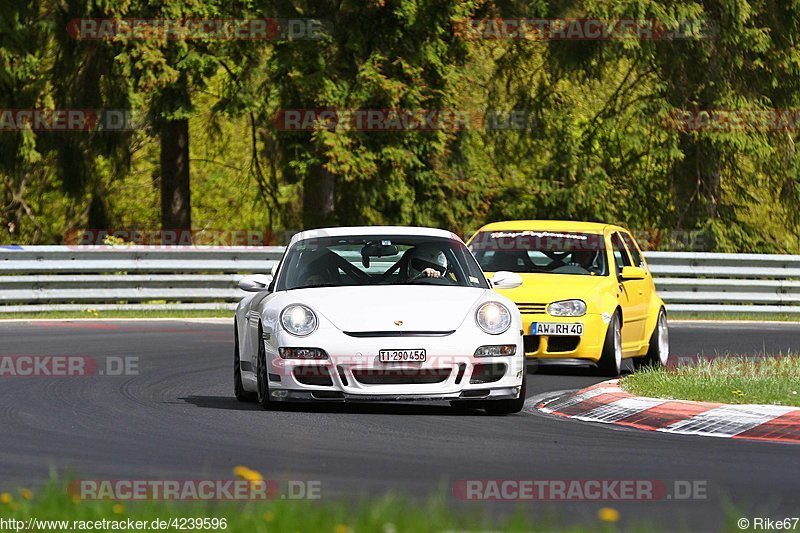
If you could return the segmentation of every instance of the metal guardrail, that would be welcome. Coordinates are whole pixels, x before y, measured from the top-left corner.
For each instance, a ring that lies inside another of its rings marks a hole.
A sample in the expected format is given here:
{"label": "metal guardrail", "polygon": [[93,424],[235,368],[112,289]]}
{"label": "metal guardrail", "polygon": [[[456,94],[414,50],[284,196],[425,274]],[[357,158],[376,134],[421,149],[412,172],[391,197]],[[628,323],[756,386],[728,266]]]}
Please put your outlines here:
{"label": "metal guardrail", "polygon": [[780,255],[678,252],[646,252],[645,256],[652,272],[659,293],[667,305],[668,311],[705,312],[784,313],[800,313],[800,255]]}
{"label": "metal guardrail", "polygon": [[244,293],[236,287],[238,280],[248,273],[267,272],[282,256],[284,247],[208,247],[92,246],[2,246],[0,250],[0,313],[45,311],[126,310],[232,310]]}
{"label": "metal guardrail", "polygon": [[[0,313],[54,310],[67,311],[122,309],[207,310],[232,309],[243,294],[236,286],[239,279],[248,273],[267,272],[283,255],[284,247],[203,248],[199,247],[23,246],[0,246]],[[667,304],[668,310],[693,312],[800,313],[800,255],[776,255],[658,252],[646,252],[646,257],[654,276],[658,291]]]}

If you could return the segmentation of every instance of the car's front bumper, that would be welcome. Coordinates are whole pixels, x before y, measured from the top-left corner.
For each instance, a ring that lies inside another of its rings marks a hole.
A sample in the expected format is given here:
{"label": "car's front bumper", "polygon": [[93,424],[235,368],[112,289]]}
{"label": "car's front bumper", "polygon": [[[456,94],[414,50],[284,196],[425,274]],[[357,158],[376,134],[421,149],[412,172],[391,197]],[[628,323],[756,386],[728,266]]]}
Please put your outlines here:
{"label": "car's front bumper", "polygon": [[[333,328],[325,328],[302,340],[282,335],[272,343],[265,341],[269,370],[270,398],[279,401],[438,401],[514,399],[518,397],[525,369],[522,341],[517,328],[500,335],[487,335],[473,328],[457,330],[448,336],[353,337]],[[319,360],[281,359],[277,352],[278,347],[310,347],[324,349],[329,359]],[[380,362],[378,354],[380,350],[413,350],[426,349],[426,362]],[[512,344],[517,347],[514,356],[473,357],[478,346]]]}
{"label": "car's front bumper", "polygon": [[[496,388],[472,391],[463,391],[459,393],[425,394],[403,394],[399,395],[379,394],[349,394],[336,391],[299,389],[301,390],[283,389],[272,390],[271,401],[316,401],[339,402],[402,402],[455,401],[512,399],[518,398],[520,387],[516,387]],[[478,391],[482,394],[474,394]]]}
{"label": "car's front bumper", "polygon": [[[522,314],[525,356],[527,360],[535,360],[542,364],[557,364],[570,365],[593,364],[600,358],[608,324],[601,314],[587,314],[581,317],[554,317],[547,314]],[[583,334],[579,336],[564,336],[530,335],[531,324],[537,322],[560,323],[583,323]]]}

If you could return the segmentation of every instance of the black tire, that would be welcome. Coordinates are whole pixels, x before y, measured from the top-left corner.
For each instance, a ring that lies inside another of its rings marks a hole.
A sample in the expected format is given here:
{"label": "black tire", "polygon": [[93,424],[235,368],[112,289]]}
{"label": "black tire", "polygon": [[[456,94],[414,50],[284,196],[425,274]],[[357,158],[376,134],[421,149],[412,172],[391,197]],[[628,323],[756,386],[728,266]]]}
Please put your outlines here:
{"label": "black tire", "polygon": [[257,403],[265,409],[269,409],[273,406],[270,401],[269,380],[265,349],[263,343],[261,328],[259,326],[258,337],[258,351],[256,375],[257,375]]}
{"label": "black tire", "polygon": [[659,313],[653,332],[650,339],[648,351],[645,356],[635,360],[635,367],[638,368],[648,367],[653,368],[665,368],[669,355],[669,337],[666,313],[663,307]]}
{"label": "black tire", "polygon": [[526,395],[527,373],[524,373],[520,392],[518,398],[514,399],[500,400],[491,400],[483,402],[483,408],[489,415],[506,415],[518,413],[522,410],[526,399]]}
{"label": "black tire", "polygon": [[600,358],[597,364],[600,375],[608,377],[617,377],[620,375],[622,362],[621,351],[621,326],[619,317],[619,313],[615,312],[610,321]]}

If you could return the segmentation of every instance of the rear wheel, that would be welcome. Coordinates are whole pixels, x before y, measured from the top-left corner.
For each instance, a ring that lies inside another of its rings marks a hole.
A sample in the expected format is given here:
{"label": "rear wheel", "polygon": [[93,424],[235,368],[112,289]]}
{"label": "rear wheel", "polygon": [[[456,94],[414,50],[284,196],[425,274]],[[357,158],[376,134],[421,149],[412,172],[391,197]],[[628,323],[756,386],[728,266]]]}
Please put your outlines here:
{"label": "rear wheel", "polygon": [[526,398],[526,390],[527,376],[524,372],[522,382],[518,398],[514,399],[500,400],[494,400],[484,401],[482,407],[489,415],[505,415],[517,413],[521,411],[524,405]]}
{"label": "rear wheel", "polygon": [[271,407],[268,374],[268,368],[266,362],[266,352],[264,347],[264,343],[260,328],[259,327],[258,337],[257,378],[257,401],[264,409],[268,409]]}
{"label": "rear wheel", "polygon": [[662,308],[659,312],[655,327],[650,339],[648,353],[643,357],[638,359],[637,363],[637,367],[641,367],[648,366],[654,368],[661,368],[666,367],[669,355],[669,336],[667,319],[665,310]]}
{"label": "rear wheel", "polygon": [[598,369],[601,375],[611,377],[617,377],[620,375],[622,360],[622,351],[621,328],[619,314],[615,313],[612,317],[608,327],[607,333],[600,358],[598,362]]}
{"label": "rear wheel", "polygon": [[235,397],[238,401],[245,402],[255,399],[253,393],[245,390],[242,383],[241,368],[239,349],[238,329],[235,322],[234,327],[234,393]]}

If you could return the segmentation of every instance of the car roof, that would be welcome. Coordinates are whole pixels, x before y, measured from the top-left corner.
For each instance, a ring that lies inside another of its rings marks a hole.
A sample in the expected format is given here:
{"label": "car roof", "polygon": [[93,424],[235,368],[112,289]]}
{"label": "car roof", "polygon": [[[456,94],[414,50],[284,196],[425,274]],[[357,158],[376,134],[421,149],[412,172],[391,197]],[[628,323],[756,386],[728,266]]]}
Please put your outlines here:
{"label": "car roof", "polygon": [[337,227],[323,228],[303,231],[294,235],[289,244],[291,245],[298,241],[314,238],[331,237],[385,235],[420,236],[438,237],[462,241],[455,233],[445,230],[427,227],[403,226],[353,226],[349,227]]}
{"label": "car roof", "polygon": [[492,223],[483,226],[478,231],[524,230],[555,231],[569,231],[601,234],[607,229],[627,231],[622,227],[610,224],[598,222],[572,221],[562,220],[511,220]]}

